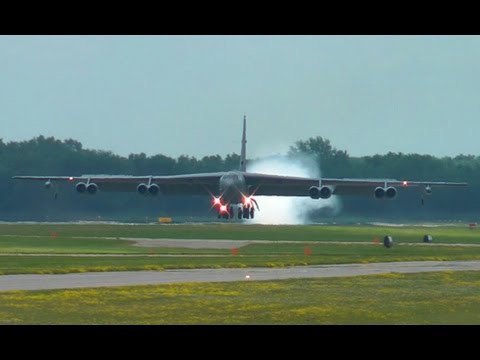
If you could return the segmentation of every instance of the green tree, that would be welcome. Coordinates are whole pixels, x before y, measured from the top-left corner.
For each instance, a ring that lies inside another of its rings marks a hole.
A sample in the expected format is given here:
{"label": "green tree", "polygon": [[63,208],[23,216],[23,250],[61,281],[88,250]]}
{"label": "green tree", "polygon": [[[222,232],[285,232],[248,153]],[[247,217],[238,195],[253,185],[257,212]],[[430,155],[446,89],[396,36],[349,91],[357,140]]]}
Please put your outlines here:
{"label": "green tree", "polygon": [[291,146],[288,153],[288,156],[293,157],[300,156],[303,154],[313,156],[316,162],[324,174],[328,174],[328,176],[345,176],[348,174],[349,164],[349,157],[347,151],[338,150],[331,145],[330,141],[319,136],[315,138],[310,138],[305,141],[297,141],[294,146]]}

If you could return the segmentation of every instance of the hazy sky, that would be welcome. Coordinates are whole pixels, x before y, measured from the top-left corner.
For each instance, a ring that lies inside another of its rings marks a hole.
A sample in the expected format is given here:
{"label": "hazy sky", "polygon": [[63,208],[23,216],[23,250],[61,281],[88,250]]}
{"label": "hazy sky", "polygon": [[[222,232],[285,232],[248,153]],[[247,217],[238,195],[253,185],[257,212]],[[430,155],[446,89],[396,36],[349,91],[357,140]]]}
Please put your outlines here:
{"label": "hazy sky", "polygon": [[124,157],[131,153],[162,154],[175,157],[184,154],[200,157],[207,155],[239,153],[243,114],[247,115],[248,158],[286,152],[295,141],[320,136],[329,139],[334,146],[356,156],[392,152],[431,154],[438,156],[454,156],[461,153],[480,155],[480,36],[147,36],[0,36],[0,136],[5,142],[26,140],[39,135],[78,139],[86,148],[109,150]]}

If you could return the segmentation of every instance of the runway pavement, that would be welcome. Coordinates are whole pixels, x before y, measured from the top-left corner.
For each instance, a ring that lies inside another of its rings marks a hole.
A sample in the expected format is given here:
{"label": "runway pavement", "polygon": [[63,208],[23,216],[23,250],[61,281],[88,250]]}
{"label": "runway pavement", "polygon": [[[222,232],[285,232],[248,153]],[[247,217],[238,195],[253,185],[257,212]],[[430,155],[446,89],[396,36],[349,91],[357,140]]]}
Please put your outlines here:
{"label": "runway pavement", "polygon": [[0,276],[0,291],[19,290],[36,290],[115,286],[122,286],[195,282],[219,282],[273,280],[305,278],[340,277],[379,274],[395,272],[400,273],[410,273],[444,271],[451,271],[480,270],[480,261],[420,261],[418,262],[405,262],[358,264],[303,266],[284,268],[254,268],[232,269],[203,269],[154,271],[79,273],[55,275],[6,275]]}

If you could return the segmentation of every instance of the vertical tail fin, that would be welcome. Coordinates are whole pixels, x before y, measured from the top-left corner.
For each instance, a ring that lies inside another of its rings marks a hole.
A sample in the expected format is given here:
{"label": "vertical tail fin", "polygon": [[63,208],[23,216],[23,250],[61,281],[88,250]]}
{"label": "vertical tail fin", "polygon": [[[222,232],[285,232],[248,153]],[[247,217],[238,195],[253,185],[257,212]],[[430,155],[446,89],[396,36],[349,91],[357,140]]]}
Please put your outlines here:
{"label": "vertical tail fin", "polygon": [[245,172],[246,170],[246,124],[246,116],[244,116],[243,127],[242,144],[241,148],[240,161],[240,169],[238,170]]}

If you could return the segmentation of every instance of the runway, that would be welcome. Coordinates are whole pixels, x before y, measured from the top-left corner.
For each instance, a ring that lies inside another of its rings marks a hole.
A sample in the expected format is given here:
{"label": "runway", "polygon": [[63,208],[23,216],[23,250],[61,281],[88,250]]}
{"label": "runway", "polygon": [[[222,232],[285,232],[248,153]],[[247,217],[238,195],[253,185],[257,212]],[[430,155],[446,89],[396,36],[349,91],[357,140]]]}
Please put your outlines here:
{"label": "runway", "polygon": [[0,291],[26,290],[69,289],[95,287],[145,285],[150,284],[163,284],[193,282],[218,282],[274,280],[308,278],[344,277],[353,276],[392,273],[413,273],[426,272],[480,270],[480,261],[420,261],[418,262],[405,262],[357,264],[303,266],[283,268],[254,268],[232,269],[204,269],[153,271],[105,272],[89,273],[78,273],[54,275],[6,275],[0,276]]}

